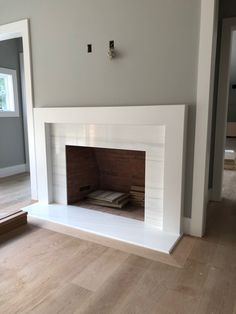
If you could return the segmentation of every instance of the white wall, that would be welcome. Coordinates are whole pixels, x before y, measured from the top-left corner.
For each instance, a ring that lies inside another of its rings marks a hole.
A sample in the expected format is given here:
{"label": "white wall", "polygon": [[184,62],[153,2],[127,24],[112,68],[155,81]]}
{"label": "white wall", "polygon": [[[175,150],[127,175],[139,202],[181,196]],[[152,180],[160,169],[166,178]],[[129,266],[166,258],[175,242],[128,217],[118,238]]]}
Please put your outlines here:
{"label": "white wall", "polygon": [[[188,130],[186,185],[186,196],[185,215],[191,216],[194,138],[196,107],[197,71],[200,17],[200,0],[122,0],[118,1],[112,0],[49,0],[0,0],[0,24],[11,22],[24,18],[30,18],[31,27],[34,98],[36,107],[63,106],[114,105],[137,105],[183,103],[190,104]],[[119,54],[117,59],[110,61],[106,55],[109,40],[115,40],[115,45]],[[87,54],[85,46],[89,43],[93,43],[93,54]]]}

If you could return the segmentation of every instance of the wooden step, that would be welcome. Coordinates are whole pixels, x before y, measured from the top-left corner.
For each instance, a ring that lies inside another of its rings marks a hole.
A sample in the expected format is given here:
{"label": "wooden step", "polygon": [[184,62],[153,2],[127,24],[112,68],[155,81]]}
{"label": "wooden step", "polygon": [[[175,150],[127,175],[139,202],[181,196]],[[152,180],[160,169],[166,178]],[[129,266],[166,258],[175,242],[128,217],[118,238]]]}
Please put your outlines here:
{"label": "wooden step", "polygon": [[14,210],[16,211],[12,211],[0,212],[0,234],[3,234],[13,230],[27,223],[27,212],[25,212],[21,210]]}

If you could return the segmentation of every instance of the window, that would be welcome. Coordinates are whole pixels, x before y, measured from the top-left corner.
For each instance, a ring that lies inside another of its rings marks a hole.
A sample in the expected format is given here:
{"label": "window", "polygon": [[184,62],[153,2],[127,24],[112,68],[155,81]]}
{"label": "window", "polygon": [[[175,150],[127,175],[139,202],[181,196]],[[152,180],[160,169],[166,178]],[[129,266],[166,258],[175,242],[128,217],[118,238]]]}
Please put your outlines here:
{"label": "window", "polygon": [[0,68],[0,117],[10,117],[19,116],[18,96],[16,71],[14,70],[4,68]]}

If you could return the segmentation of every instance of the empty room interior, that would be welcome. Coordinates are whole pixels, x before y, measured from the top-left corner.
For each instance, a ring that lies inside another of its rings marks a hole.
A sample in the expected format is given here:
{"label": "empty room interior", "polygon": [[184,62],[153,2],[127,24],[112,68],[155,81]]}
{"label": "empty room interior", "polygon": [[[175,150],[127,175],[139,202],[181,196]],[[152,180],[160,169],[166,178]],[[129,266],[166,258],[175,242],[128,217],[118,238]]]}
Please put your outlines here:
{"label": "empty room interior", "polygon": [[232,314],[236,313],[236,24],[236,4],[234,0],[119,0],[66,0],[0,0],[0,313],[9,314],[19,313],[64,314],[80,313],[95,314],[190,314]]}

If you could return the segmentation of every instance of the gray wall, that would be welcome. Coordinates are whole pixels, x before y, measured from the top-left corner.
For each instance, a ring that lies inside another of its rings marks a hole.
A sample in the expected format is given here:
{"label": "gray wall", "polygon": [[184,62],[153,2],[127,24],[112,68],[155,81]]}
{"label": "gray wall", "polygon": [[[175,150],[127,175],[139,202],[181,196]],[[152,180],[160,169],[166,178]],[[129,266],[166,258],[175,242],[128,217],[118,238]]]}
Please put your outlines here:
{"label": "gray wall", "polygon": [[236,122],[236,89],[232,89],[232,85],[235,84],[236,84],[236,32],[233,32],[232,45],[231,59],[230,68],[230,80],[229,93],[228,112],[228,122]]}
{"label": "gray wall", "polygon": [[25,163],[24,140],[22,115],[21,100],[20,79],[18,49],[18,40],[14,39],[0,42],[0,67],[3,67],[13,69],[17,71],[18,83],[18,88],[20,111],[20,117],[0,117],[0,168],[3,168],[17,165]]}
{"label": "gray wall", "polygon": [[[199,23],[199,0],[108,0],[33,0],[0,0],[0,24],[29,17],[31,23],[35,107],[56,106],[103,105],[126,105],[180,103],[195,103]],[[108,42],[113,39],[121,57],[111,62],[107,56]],[[86,52],[87,43],[93,43],[94,51],[90,56]]]}
{"label": "gray wall", "polygon": [[[36,107],[57,106],[87,106],[142,105],[157,104],[186,103],[190,105],[188,128],[187,167],[186,184],[186,215],[191,216],[191,203],[194,139],[196,103],[196,91],[200,12],[200,0],[105,0],[96,1],[92,0],[0,0],[0,25],[25,18],[30,18],[31,31],[34,93],[34,102]],[[114,40],[119,55],[117,59],[110,61],[107,56],[108,40]],[[85,46],[89,43],[93,44],[93,54],[87,54]]]}

